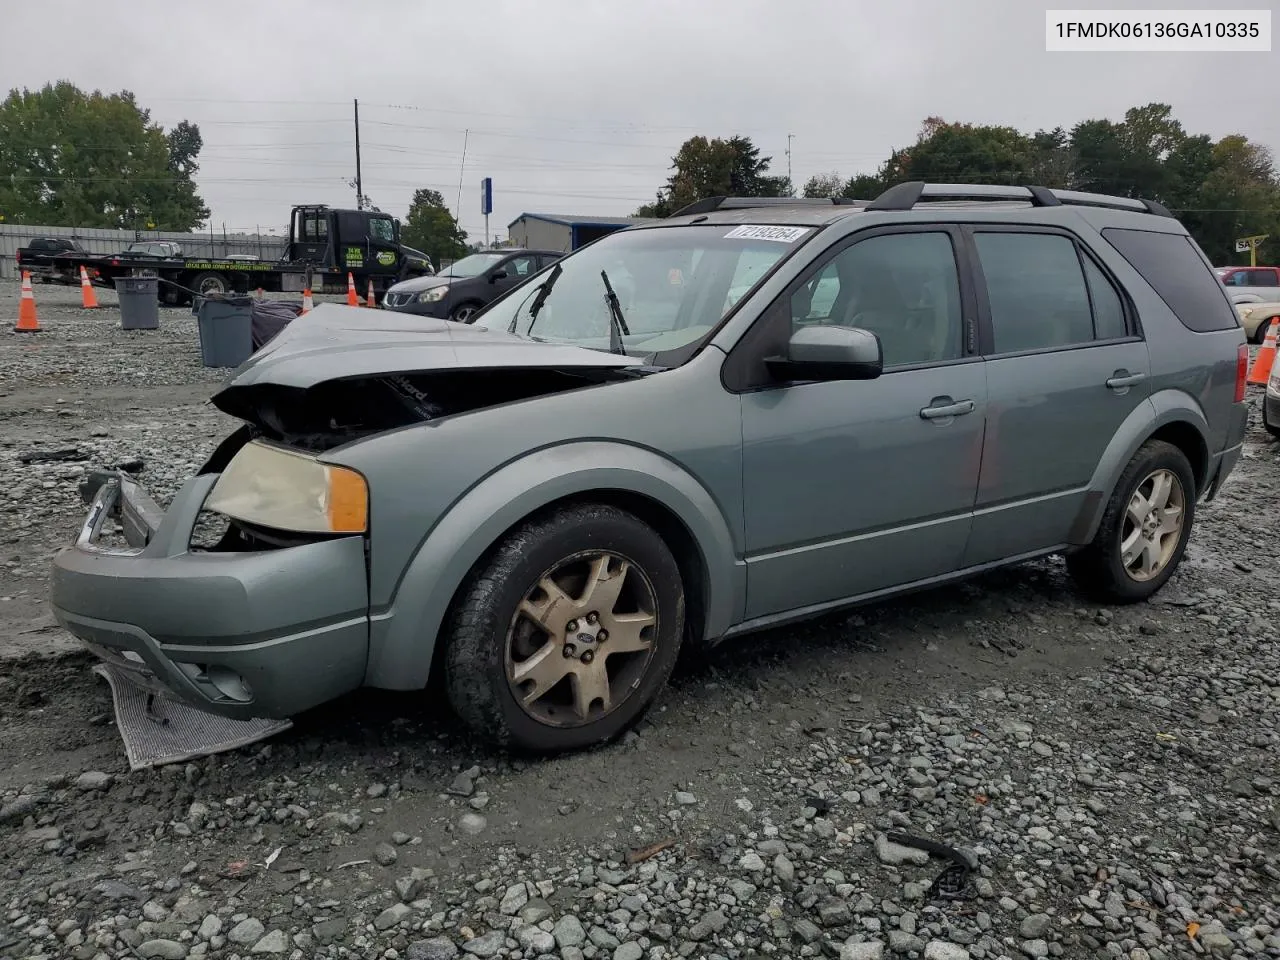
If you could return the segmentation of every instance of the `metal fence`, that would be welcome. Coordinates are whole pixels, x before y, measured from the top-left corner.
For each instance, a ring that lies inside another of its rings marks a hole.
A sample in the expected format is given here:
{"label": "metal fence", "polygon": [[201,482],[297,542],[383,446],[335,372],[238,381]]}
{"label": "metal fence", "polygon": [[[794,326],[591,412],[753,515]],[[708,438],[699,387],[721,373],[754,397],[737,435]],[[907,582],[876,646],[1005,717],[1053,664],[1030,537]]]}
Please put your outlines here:
{"label": "metal fence", "polygon": [[215,258],[233,255],[254,255],[263,260],[275,260],[283,256],[287,239],[278,236],[237,233],[225,234],[218,230],[190,233],[91,228],[60,227],[20,224],[0,224],[0,279],[14,279],[17,275],[14,256],[17,250],[28,245],[32,239],[43,237],[65,237],[77,240],[90,254],[103,255],[119,252],[135,240],[173,240],[181,245],[184,255],[206,258]]}

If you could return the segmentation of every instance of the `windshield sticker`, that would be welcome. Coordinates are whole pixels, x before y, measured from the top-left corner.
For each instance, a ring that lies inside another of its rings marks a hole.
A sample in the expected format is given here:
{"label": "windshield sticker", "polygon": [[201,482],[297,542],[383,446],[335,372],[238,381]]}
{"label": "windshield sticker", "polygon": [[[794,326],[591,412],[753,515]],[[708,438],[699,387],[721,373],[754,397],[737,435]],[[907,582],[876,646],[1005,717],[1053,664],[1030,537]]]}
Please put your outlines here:
{"label": "windshield sticker", "polygon": [[787,226],[745,225],[735,228],[727,233],[724,238],[729,239],[769,240],[784,243],[790,243],[794,242],[810,232],[810,228],[803,227]]}
{"label": "windshield sticker", "polygon": [[683,272],[678,268],[673,268],[669,270],[668,277],[669,285],[674,286],[681,286],[683,283]]}

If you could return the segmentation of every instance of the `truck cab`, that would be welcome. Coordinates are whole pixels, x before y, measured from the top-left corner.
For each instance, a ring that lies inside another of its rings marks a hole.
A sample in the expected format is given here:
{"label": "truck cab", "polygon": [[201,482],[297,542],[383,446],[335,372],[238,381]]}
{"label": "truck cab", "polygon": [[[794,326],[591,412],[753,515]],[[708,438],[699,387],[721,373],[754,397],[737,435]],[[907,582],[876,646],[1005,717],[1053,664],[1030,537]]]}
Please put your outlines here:
{"label": "truck cab", "polygon": [[389,215],[376,211],[336,209],[323,205],[296,206],[292,213],[289,231],[289,245],[285,260],[364,274],[400,276],[408,272],[424,272],[420,266],[413,270],[417,258],[412,256],[400,245],[400,223]]}

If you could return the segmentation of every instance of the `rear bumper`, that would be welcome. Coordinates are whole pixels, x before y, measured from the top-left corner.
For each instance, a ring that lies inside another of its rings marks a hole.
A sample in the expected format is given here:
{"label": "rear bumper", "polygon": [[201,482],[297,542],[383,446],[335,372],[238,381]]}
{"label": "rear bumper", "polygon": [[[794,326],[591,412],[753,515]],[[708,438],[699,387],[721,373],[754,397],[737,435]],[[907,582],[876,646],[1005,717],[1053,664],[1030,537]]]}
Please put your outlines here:
{"label": "rear bumper", "polygon": [[1238,403],[1233,405],[1232,412],[1233,421],[1228,432],[1230,445],[1211,459],[1208,472],[1208,480],[1205,490],[1204,498],[1205,502],[1213,501],[1241,457],[1243,449],[1243,443],[1247,428],[1249,413],[1249,403]]}
{"label": "rear bumper", "polygon": [[[57,620],[99,657],[127,670],[138,683],[204,710],[237,719],[287,717],[325,702],[362,685],[368,654],[367,581],[364,537],[345,537],[274,550],[247,552],[202,552],[189,549],[192,528],[217,475],[207,474],[190,479],[164,513],[137,484],[121,473],[98,488],[77,541],[56,555],[52,579],[52,609]],[[106,519],[116,518],[124,528],[128,547],[105,546],[101,541]]]}

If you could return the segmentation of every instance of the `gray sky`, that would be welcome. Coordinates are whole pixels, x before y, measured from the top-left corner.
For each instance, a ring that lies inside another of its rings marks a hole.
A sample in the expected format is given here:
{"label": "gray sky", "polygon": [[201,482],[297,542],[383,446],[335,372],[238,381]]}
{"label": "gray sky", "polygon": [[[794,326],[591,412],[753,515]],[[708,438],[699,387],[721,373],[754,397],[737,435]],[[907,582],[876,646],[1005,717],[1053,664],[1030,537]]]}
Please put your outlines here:
{"label": "gray sky", "polygon": [[[785,174],[787,135],[792,133],[792,173],[798,187],[814,172],[873,172],[892,148],[912,143],[924,117],[1010,125],[1028,131],[1099,117],[1119,119],[1128,107],[1162,100],[1191,133],[1242,133],[1280,153],[1280,116],[1272,98],[1280,53],[1046,53],[1044,5],[1025,0],[787,0],[488,0],[478,3],[413,0],[263,0],[194,4],[169,0],[131,0],[117,17],[75,17],[74,8],[15,3],[6,12],[0,84],[5,90],[64,78],[108,93],[129,88],[166,128],[185,118],[199,124],[204,138],[199,185],[216,227],[282,229],[291,204],[309,202],[354,206],[351,99],[360,98],[364,191],[383,210],[403,217],[415,186],[434,187],[455,207],[462,178],[461,222],[473,238],[483,237],[478,180],[494,177],[494,236],[522,212],[627,215],[664,183],[672,155],[687,136],[747,134]],[[1230,9],[1251,5],[1201,0],[1199,8]],[[1174,6],[1130,1],[1130,9]]]}

